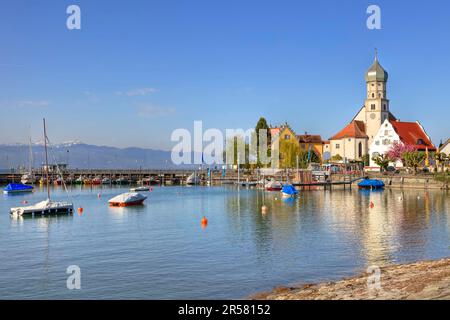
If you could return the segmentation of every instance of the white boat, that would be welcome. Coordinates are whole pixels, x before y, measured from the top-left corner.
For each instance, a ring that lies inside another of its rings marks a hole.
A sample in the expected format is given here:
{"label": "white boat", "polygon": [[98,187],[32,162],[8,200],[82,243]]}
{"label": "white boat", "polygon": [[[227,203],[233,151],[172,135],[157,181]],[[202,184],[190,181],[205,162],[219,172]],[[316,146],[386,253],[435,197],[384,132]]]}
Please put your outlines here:
{"label": "white boat", "polygon": [[186,184],[189,185],[195,185],[200,184],[200,177],[196,175],[195,171],[194,173],[191,174],[186,180]]}
{"label": "white boat", "polygon": [[73,204],[69,202],[56,202],[51,200],[51,195],[49,181],[48,170],[48,166],[47,137],[46,130],[45,119],[43,120],[44,130],[44,136],[45,158],[45,170],[47,194],[47,200],[42,201],[34,205],[29,206],[17,207],[10,209],[10,214],[15,217],[19,216],[28,215],[50,215],[65,214],[69,214],[73,213]]}
{"label": "white boat", "polygon": [[115,207],[122,207],[131,206],[142,205],[144,201],[147,197],[139,193],[124,193],[114,197],[108,201],[110,206]]}
{"label": "white boat", "polygon": [[103,185],[110,184],[111,184],[111,180],[109,178],[105,177],[106,178],[103,178],[101,182]]}
{"label": "white boat", "polygon": [[272,180],[268,182],[265,186],[265,189],[268,191],[281,191],[283,186],[282,183],[273,179]]}
{"label": "white boat", "polygon": [[141,186],[139,187],[131,188],[130,191],[133,192],[139,192],[150,191],[150,187]]}
{"label": "white boat", "polygon": [[68,202],[55,202],[48,199],[34,205],[21,207],[11,208],[9,213],[14,216],[35,215],[51,215],[73,213],[73,204]]}
{"label": "white boat", "polygon": [[34,184],[36,181],[36,179],[34,175],[30,173],[25,173],[21,178],[21,183],[24,184]]}

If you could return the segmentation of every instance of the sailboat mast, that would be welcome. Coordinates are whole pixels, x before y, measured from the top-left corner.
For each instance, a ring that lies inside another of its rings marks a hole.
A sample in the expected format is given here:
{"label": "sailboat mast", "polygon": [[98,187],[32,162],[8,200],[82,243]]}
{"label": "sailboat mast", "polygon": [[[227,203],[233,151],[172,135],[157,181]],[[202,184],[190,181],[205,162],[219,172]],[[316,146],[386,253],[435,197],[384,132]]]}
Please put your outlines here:
{"label": "sailboat mast", "polygon": [[49,183],[48,164],[48,159],[47,144],[47,140],[46,127],[45,118],[43,119],[44,131],[44,139],[45,155],[45,159],[46,163],[45,168],[46,180],[47,190],[48,200],[50,200],[50,192]]}

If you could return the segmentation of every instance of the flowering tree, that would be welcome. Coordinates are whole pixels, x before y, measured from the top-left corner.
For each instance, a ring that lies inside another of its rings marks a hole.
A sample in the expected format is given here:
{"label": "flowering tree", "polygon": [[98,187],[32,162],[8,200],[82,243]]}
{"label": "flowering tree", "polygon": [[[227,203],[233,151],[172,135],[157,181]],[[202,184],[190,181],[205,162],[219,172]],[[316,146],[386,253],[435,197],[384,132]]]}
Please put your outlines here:
{"label": "flowering tree", "polygon": [[414,146],[405,144],[401,142],[395,141],[389,149],[387,153],[388,158],[392,161],[394,162],[401,161],[404,163],[405,160],[404,155],[406,153],[415,151],[415,150]]}

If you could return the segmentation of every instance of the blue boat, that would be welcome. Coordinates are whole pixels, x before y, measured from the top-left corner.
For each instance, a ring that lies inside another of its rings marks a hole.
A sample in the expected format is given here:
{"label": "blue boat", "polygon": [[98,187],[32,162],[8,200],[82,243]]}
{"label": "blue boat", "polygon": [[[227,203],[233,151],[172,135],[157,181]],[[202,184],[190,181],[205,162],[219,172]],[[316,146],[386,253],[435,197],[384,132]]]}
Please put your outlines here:
{"label": "blue boat", "polygon": [[298,192],[293,185],[284,185],[282,188],[281,193],[282,191],[282,196],[286,198],[290,198],[294,197],[298,195]]}
{"label": "blue boat", "polygon": [[364,179],[366,180],[362,180],[359,184],[358,182],[358,187],[362,189],[383,189],[385,186],[384,182],[380,180],[374,179]]}
{"label": "blue boat", "polygon": [[32,186],[19,183],[10,183],[3,189],[3,193],[6,194],[14,194],[21,193],[32,192],[34,188]]}

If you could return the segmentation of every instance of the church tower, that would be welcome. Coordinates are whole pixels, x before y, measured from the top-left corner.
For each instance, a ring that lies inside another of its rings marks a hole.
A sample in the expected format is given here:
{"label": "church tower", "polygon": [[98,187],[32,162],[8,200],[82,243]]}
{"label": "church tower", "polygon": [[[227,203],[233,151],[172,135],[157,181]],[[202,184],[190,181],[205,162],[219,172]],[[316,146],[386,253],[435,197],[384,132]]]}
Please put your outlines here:
{"label": "church tower", "polygon": [[367,93],[365,103],[365,115],[366,133],[369,138],[368,145],[371,144],[381,125],[385,120],[389,118],[389,101],[387,98],[387,87],[388,73],[383,68],[378,61],[377,52],[375,54],[375,59],[372,65],[367,72],[365,77],[367,88]]}

